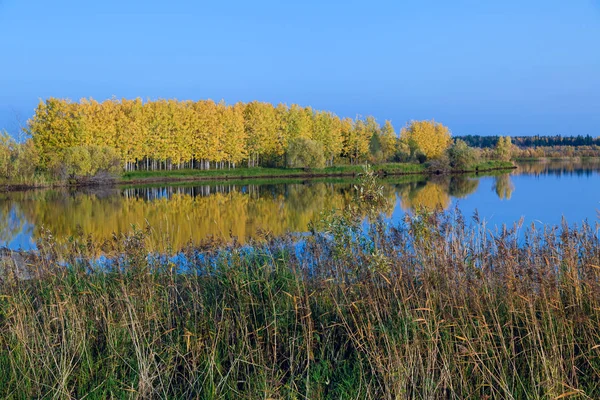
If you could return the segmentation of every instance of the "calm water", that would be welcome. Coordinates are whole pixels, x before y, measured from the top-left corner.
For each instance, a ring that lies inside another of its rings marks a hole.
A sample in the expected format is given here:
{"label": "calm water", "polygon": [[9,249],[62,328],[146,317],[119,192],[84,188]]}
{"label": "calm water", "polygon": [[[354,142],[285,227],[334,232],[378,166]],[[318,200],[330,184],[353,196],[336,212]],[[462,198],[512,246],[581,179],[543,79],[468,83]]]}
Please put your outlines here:
{"label": "calm water", "polygon": [[[130,231],[133,224],[139,227],[152,226],[156,243],[167,237],[177,247],[185,245],[189,240],[198,241],[210,235],[229,237],[235,236],[242,242],[255,235],[267,232],[274,234],[306,231],[309,221],[318,217],[321,211],[344,207],[352,198],[352,181],[309,181],[291,183],[259,185],[253,184],[183,185],[117,188],[79,191],[51,190],[6,193],[0,194],[0,245],[15,249],[32,249],[40,236],[49,231],[59,240],[81,234],[90,235],[99,240],[110,239],[115,232]],[[600,162],[572,163],[521,163],[519,169],[509,174],[469,178],[464,176],[439,178],[421,181],[414,177],[400,177],[383,181],[386,197],[395,205],[388,217],[395,221],[401,220],[406,212],[420,206],[432,208],[438,206],[448,209],[459,208],[466,217],[476,212],[492,226],[512,223],[523,217],[526,224],[559,224],[564,216],[569,223],[579,223],[586,219],[592,223],[600,222]]]}

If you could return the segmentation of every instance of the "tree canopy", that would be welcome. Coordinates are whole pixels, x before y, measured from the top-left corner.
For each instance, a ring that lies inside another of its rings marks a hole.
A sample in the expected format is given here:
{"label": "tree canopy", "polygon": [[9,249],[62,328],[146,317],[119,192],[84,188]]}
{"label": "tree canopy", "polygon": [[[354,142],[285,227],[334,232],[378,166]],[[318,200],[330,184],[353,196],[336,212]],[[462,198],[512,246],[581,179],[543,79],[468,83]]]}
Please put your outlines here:
{"label": "tree canopy", "polygon": [[401,131],[401,139],[407,142],[413,154],[418,151],[425,155],[429,159],[433,159],[441,157],[450,145],[451,141],[451,135],[448,127],[447,127],[433,120],[429,121],[412,121],[405,127]]}
{"label": "tree canopy", "polygon": [[72,158],[84,154],[84,149],[68,150],[82,146],[106,146],[114,149],[125,169],[219,168],[234,167],[244,162],[249,166],[285,166],[285,154],[289,142],[301,137],[316,142],[321,148],[327,165],[332,165],[337,159],[354,164],[375,158],[370,151],[370,141],[377,140],[377,159],[385,160],[393,156],[397,138],[393,127],[388,120],[381,127],[373,117],[341,118],[330,112],[314,110],[310,107],[279,105],[255,101],[230,105],[210,100],[190,101],[164,100],[149,101],[121,99],[113,99],[101,102],[89,98],[74,102],[64,99],[50,98],[39,103],[33,117],[28,123],[28,130],[40,155],[41,168],[50,169],[57,160],[64,160],[67,154]]}
{"label": "tree canopy", "polygon": [[495,149],[496,157],[501,160],[505,161],[509,161],[512,156],[512,145],[511,138],[507,136],[505,137],[501,136],[498,140]]}

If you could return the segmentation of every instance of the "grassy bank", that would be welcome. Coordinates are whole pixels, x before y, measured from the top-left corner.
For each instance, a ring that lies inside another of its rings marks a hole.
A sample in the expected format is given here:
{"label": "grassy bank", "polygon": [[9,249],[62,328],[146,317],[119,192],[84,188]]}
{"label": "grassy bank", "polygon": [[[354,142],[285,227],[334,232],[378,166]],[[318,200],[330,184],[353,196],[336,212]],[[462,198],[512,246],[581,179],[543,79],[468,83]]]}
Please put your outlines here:
{"label": "grassy bank", "polygon": [[514,169],[515,165],[513,162],[509,161],[491,160],[483,161],[478,163],[474,165],[469,168],[467,168],[465,172],[474,172],[479,171],[481,172],[499,170],[507,170]]}
{"label": "grassy bank", "polygon": [[[346,165],[309,170],[288,168],[240,168],[228,170],[182,170],[160,171],[135,171],[124,173],[121,177],[121,183],[160,182],[194,180],[199,180],[262,179],[268,178],[272,179],[297,177],[302,178],[314,178],[355,176],[361,173],[363,168],[361,165]],[[390,163],[372,166],[380,176],[393,175],[426,174],[431,173],[426,164],[408,163]],[[514,164],[510,162],[496,161],[486,161],[474,165],[466,169],[453,171],[457,173],[478,171],[482,172],[503,169],[514,169]]]}
{"label": "grassy bank", "polygon": [[[0,190],[9,191],[56,187],[98,186],[118,184],[140,184],[203,181],[230,181],[259,180],[263,182],[273,182],[285,179],[307,179],[355,177],[362,172],[363,165],[345,165],[309,170],[294,168],[264,168],[258,167],[248,168],[201,170],[186,169],[165,171],[131,171],[110,178],[98,179],[90,178],[82,180],[71,179],[63,182],[46,174],[41,174],[31,178],[0,182]],[[428,168],[427,164],[407,163],[386,163],[372,166],[381,177],[392,175],[424,175],[436,173]],[[515,168],[514,163],[499,161],[486,161],[474,165],[466,169],[454,170],[448,172],[457,173],[486,172],[500,170],[507,170]]]}
{"label": "grassy bank", "polygon": [[[361,165],[345,165],[339,166],[328,167],[321,169],[315,169],[307,170],[299,168],[272,168],[254,167],[248,168],[244,167],[232,169],[192,170],[150,171],[133,171],[122,174],[121,179],[125,181],[145,180],[154,179],[170,179],[174,180],[183,179],[196,179],[200,180],[204,179],[208,180],[215,179],[238,179],[261,178],[270,177],[274,178],[295,177],[319,177],[352,176],[361,173],[363,169]],[[378,171],[388,174],[400,174],[423,173],[426,169],[425,165],[410,163],[391,163],[372,166]]]}
{"label": "grassy bank", "polygon": [[[593,226],[550,228],[542,232],[506,230],[491,235],[478,221],[469,227],[460,215],[420,212],[395,227],[380,221],[365,231],[359,219],[380,200],[375,182],[359,192],[352,208],[316,220],[300,251],[293,237],[266,238],[244,247],[208,241],[175,257],[154,255],[144,232],[138,231],[103,244],[75,238],[69,245],[59,245],[49,236],[39,244],[39,256],[18,264],[3,261],[0,285],[0,396],[18,398],[195,398],[308,398],[312,399],[367,398],[600,398],[600,242]],[[108,258],[100,265],[93,261],[101,248]]]}

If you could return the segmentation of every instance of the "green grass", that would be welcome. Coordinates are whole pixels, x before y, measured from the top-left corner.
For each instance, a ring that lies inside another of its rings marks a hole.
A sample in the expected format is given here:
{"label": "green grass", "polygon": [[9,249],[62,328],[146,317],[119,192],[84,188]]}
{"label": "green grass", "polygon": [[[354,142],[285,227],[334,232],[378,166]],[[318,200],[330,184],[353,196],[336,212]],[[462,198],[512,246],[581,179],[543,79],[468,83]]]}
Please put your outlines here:
{"label": "green grass", "polygon": [[[121,177],[121,182],[132,182],[148,180],[162,181],[175,180],[219,180],[246,179],[250,178],[257,179],[263,178],[271,180],[275,179],[300,177],[327,177],[359,175],[363,169],[363,165],[344,165],[310,170],[287,168],[239,168],[228,170],[190,170],[152,171],[135,171],[124,173]],[[373,170],[383,175],[422,174],[427,174],[427,165],[414,163],[387,163],[372,166]],[[468,171],[486,171],[500,169],[509,169],[514,168],[514,163],[492,160],[479,163],[471,167]]]}
{"label": "green grass", "polygon": [[[132,184],[147,181],[151,182],[190,181],[196,180],[237,182],[241,183],[251,178],[257,182],[268,183],[284,183],[290,179],[321,179],[319,178],[358,176],[362,171],[363,165],[343,165],[317,169],[307,170],[296,168],[264,168],[260,167],[248,168],[244,167],[231,169],[194,170],[190,169],[163,171],[133,171],[124,173],[117,179],[116,183]],[[12,189],[60,186],[66,186],[70,182],[62,182],[46,174],[39,174],[33,177],[0,182],[0,186]],[[381,176],[390,175],[410,175],[415,174],[424,175],[428,173],[426,164],[408,163],[387,163],[372,166],[374,170],[379,172]],[[512,167],[512,163],[496,161],[487,161],[478,164],[469,169],[474,171],[476,166],[481,171]]]}
{"label": "green grass", "polygon": [[[269,168],[255,167],[249,168],[243,167],[232,169],[192,170],[190,169],[163,171],[135,171],[127,172],[122,175],[121,179],[126,181],[146,179],[152,179],[169,178],[178,179],[201,178],[209,179],[214,178],[239,178],[276,177],[329,176],[358,174],[362,172],[362,165],[347,165],[345,166],[336,166],[319,169],[306,170],[298,168]],[[405,163],[390,163],[372,166],[374,169],[392,174],[403,173],[420,173],[425,171],[425,167],[419,164]]]}
{"label": "green grass", "polygon": [[483,171],[487,170],[508,169],[512,169],[516,166],[513,162],[509,161],[487,160],[488,161],[483,161],[476,164],[469,168],[471,170],[476,170]]}

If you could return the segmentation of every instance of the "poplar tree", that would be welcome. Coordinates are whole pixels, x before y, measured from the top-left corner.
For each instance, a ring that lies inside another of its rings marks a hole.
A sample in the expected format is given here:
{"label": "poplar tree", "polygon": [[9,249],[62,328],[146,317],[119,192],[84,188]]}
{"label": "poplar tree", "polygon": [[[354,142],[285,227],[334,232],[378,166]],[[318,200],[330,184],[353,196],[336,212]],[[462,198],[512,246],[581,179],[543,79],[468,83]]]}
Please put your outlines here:
{"label": "poplar tree", "polygon": [[441,124],[432,120],[430,121],[412,121],[405,127],[401,131],[401,138],[407,142],[411,147],[412,152],[416,151],[420,151],[429,159],[434,159],[442,156],[451,143],[451,135],[448,128]]}

